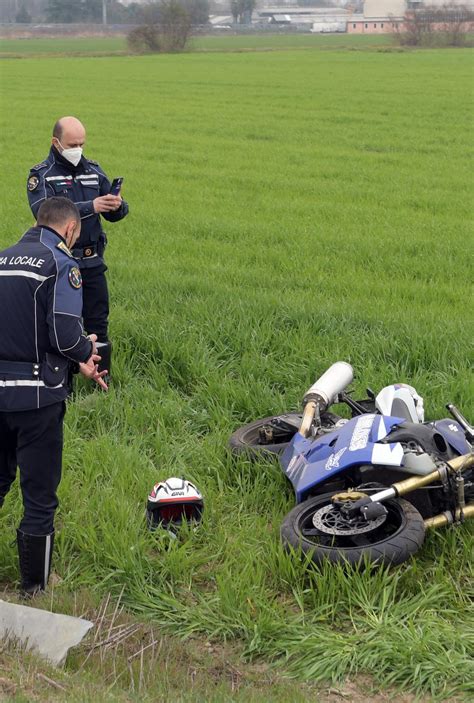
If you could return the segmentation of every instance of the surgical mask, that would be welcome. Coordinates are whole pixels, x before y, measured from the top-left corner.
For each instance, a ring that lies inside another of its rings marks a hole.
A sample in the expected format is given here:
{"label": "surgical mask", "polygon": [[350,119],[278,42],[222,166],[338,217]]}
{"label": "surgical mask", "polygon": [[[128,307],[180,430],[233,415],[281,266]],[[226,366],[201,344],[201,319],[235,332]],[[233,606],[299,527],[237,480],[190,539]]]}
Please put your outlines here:
{"label": "surgical mask", "polygon": [[64,148],[58,139],[58,142],[63,150],[61,154],[63,157],[75,166],[78,164],[81,159],[83,151],[82,147],[68,148]]}

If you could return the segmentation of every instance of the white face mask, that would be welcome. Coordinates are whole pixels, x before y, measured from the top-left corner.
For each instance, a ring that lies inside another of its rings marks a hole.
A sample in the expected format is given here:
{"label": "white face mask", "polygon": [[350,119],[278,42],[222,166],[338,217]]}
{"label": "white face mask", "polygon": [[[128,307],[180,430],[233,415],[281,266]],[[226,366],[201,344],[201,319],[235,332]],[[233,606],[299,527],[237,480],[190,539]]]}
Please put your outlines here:
{"label": "white face mask", "polygon": [[78,164],[81,159],[83,151],[82,147],[68,148],[66,150],[58,139],[58,142],[63,150],[61,154],[63,157],[75,166]]}

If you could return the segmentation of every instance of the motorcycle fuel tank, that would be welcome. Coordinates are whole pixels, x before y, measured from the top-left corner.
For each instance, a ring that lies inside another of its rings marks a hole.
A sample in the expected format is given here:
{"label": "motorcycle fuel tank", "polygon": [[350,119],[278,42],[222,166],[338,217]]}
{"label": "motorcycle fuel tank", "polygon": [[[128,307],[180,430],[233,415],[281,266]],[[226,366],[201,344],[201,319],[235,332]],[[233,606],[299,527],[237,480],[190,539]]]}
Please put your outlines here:
{"label": "motorcycle fuel tank", "polygon": [[305,438],[297,433],[283,454],[281,460],[283,471],[294,487],[297,502],[304,500],[309,490],[315,486],[324,482],[335,475],[357,465],[370,464],[389,466],[401,466],[404,454],[401,443],[380,443],[391,431],[394,427],[403,422],[403,418],[384,416],[373,414],[365,414],[348,421],[343,427],[314,440]]}
{"label": "motorcycle fuel tank", "polygon": [[453,449],[461,455],[469,453],[472,449],[469,443],[468,443],[463,429],[459,423],[452,419],[446,418],[431,423],[434,428],[440,433]]}

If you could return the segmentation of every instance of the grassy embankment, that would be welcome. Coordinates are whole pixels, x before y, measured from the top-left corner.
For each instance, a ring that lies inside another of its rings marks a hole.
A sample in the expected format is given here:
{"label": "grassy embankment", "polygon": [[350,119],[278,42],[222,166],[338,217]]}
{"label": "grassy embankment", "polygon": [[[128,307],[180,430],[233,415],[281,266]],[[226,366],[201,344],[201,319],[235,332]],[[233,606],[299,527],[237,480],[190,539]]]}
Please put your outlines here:
{"label": "grassy embankment", "polygon": [[[357,368],[356,393],[395,381],[410,381],[424,395],[428,418],[444,416],[444,402],[452,401],[474,418],[472,359],[473,319],[468,303],[472,279],[471,178],[468,149],[470,133],[470,52],[445,50],[408,53],[291,52],[7,61],[2,63],[2,175],[3,211],[0,246],[7,245],[31,224],[24,188],[28,167],[45,156],[52,123],[61,114],[79,114],[88,128],[88,151],[111,175],[125,175],[124,195],[131,203],[131,214],[122,224],[107,226],[109,277],[112,299],[111,329],[116,351],[113,387],[107,396],[82,390],[69,406],[54,569],[60,578],[51,603],[66,612],[84,612],[73,594],[92,604],[111,592],[137,618],[153,623],[162,637],[191,638],[188,645],[165,640],[181,662],[179,676],[196,668],[191,649],[207,642],[222,653],[230,642],[238,654],[228,660],[241,672],[252,671],[239,658],[272,664],[301,682],[369,674],[378,685],[394,685],[440,698],[467,693],[472,682],[472,527],[429,534],[424,550],[408,565],[379,574],[347,574],[329,567],[309,572],[281,551],[277,530],[294,499],[276,465],[232,461],[224,450],[228,436],[239,423],[297,406],[307,385],[334,360],[347,359]],[[115,675],[107,657],[92,656],[82,668],[76,655],[61,678],[70,699],[85,700],[81,686],[91,678],[103,696],[156,700],[170,692],[177,701],[175,658],[153,660],[146,650],[140,695],[130,692],[131,674],[123,658]],[[143,528],[145,495],[156,480],[182,473],[196,482],[206,496],[205,520],[199,531],[172,542]],[[0,579],[9,584],[18,577],[12,537],[21,511],[16,489],[0,514]],[[281,681],[265,693],[250,673],[239,692],[243,700],[287,699],[293,688]],[[188,673],[183,684],[183,700],[210,697],[213,686]],[[26,679],[19,663],[2,654],[9,678],[21,688]],[[215,700],[234,696],[227,668]],[[200,649],[202,670],[208,674],[219,654],[206,657]],[[304,700],[316,696],[300,682],[293,690]]]}

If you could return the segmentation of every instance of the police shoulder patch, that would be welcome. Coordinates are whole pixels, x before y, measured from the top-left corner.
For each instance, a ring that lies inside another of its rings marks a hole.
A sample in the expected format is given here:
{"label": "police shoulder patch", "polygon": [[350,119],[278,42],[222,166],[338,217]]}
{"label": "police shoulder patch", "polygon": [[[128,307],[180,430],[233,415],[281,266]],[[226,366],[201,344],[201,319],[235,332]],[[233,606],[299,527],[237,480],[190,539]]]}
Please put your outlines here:
{"label": "police shoulder patch", "polygon": [[31,167],[30,171],[36,171],[47,166],[48,164],[48,162],[47,161],[43,161]]}
{"label": "police shoulder patch", "polygon": [[39,178],[35,175],[32,175],[28,178],[27,187],[29,191],[34,191],[38,186],[39,182]]}
{"label": "police shoulder patch", "polygon": [[61,242],[56,245],[56,248],[61,250],[64,253],[71,258],[75,258],[74,256],[65,243],[61,241]]}
{"label": "police shoulder patch", "polygon": [[82,277],[80,271],[78,267],[74,266],[69,271],[69,282],[72,287],[76,289],[81,288],[82,284]]}

